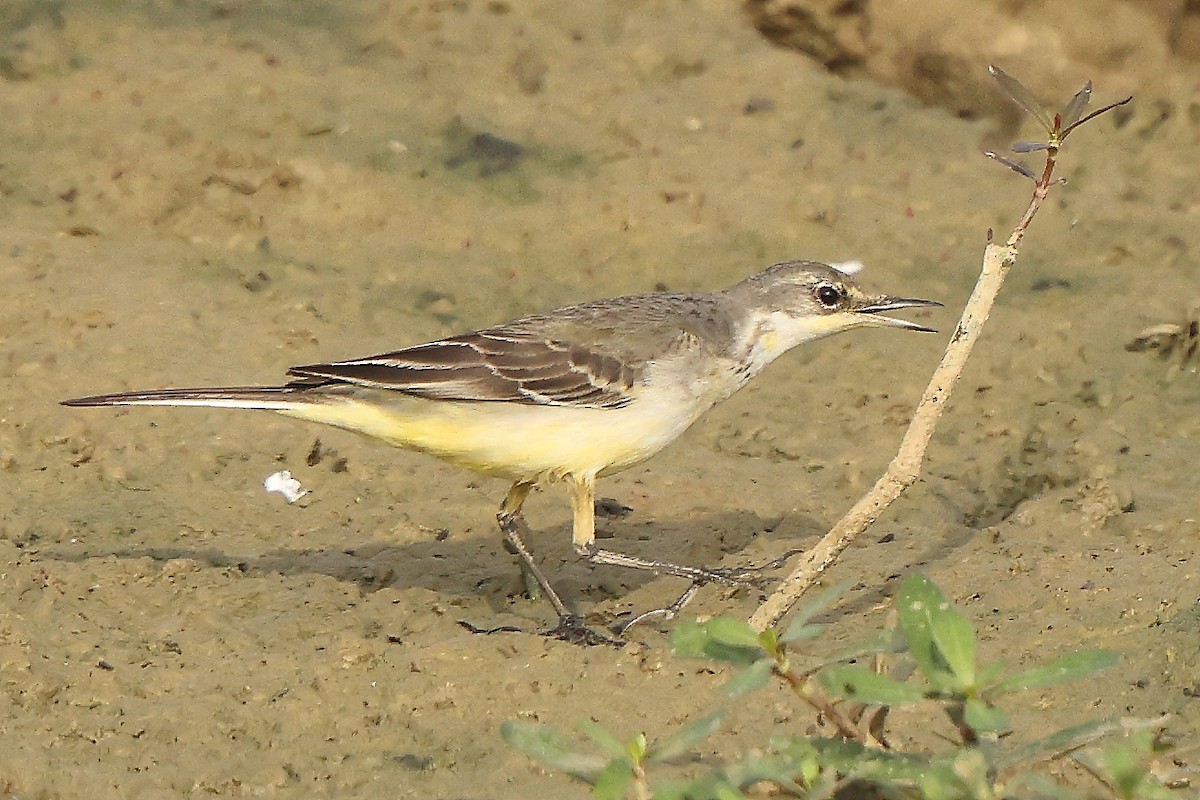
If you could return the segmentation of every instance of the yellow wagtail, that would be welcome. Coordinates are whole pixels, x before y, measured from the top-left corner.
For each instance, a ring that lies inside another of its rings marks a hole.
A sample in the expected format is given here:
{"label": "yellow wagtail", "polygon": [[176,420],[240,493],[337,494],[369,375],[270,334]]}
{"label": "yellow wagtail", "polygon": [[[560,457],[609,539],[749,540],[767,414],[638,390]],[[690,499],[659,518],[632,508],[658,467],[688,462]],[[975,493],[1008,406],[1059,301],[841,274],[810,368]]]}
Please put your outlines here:
{"label": "yellow wagtail", "polygon": [[941,304],[928,300],[866,295],[848,276],[827,265],[808,261],[778,263],[723,291],[708,293],[657,293],[583,303],[454,337],[369,357],[288,369],[294,380],[282,386],[170,389],[91,396],[64,401],[67,406],[165,405],[260,409],[348,429],[513,482],[497,516],[503,533],[542,588],[566,626],[574,620],[533,559],[520,537],[522,504],[534,486],[543,481],[565,481],[571,489],[574,549],[591,563],[620,565],[677,575],[697,582],[730,580],[726,574],[604,551],[595,546],[595,480],[648,459],[683,433],[702,414],[739,389],[775,359],[798,344],[859,327],[881,326],[921,331],[933,330],[880,312]]}

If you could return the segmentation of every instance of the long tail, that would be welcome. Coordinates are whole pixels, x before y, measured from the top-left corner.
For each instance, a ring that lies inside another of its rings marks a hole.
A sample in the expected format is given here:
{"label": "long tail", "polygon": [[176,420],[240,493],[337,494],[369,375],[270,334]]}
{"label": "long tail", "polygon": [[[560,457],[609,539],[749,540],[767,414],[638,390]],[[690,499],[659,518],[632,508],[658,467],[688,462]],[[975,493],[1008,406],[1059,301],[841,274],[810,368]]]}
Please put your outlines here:
{"label": "long tail", "polygon": [[170,406],[192,406],[285,411],[312,404],[315,399],[312,386],[297,385],[274,387],[226,387],[167,389],[88,396],[61,401],[61,405],[78,407],[141,405]]}
{"label": "long tail", "polygon": [[276,412],[293,418],[330,425],[381,439],[396,446],[417,447],[410,429],[412,420],[399,411],[396,405],[401,393],[388,393],[388,402],[375,402],[357,395],[371,390],[321,378],[300,378],[284,386],[186,388],[117,393],[76,398],[62,401],[62,405],[76,407],[115,406],[183,406],[265,410]]}

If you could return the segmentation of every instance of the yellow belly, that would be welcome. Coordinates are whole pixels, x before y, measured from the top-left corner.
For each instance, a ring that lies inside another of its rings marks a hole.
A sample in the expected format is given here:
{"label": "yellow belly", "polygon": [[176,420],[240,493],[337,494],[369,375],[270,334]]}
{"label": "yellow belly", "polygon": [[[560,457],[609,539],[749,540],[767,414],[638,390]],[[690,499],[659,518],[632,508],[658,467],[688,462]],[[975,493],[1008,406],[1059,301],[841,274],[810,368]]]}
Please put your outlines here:
{"label": "yellow belly", "polygon": [[513,480],[560,479],[566,475],[593,476],[615,472],[647,459],[679,436],[705,409],[683,402],[637,400],[622,408],[600,409],[493,402],[438,401],[381,392],[365,392],[357,396],[280,411],[287,416],[333,425],[377,438],[395,446],[427,453],[468,469]]}

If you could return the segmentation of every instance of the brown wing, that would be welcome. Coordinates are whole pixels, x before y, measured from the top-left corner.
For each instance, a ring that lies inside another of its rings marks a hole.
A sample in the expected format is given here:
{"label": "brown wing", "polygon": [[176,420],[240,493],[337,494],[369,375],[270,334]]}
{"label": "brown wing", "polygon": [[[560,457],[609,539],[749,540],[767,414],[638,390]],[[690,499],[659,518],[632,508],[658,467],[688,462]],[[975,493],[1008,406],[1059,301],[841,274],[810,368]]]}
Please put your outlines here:
{"label": "brown wing", "polygon": [[287,373],[307,382],[316,379],[392,390],[434,399],[513,402],[536,405],[563,405],[598,408],[615,408],[630,402],[625,393],[640,376],[640,367],[629,365],[618,358],[513,327],[501,327],[457,336],[388,353],[335,363],[293,367]]}
{"label": "brown wing", "polygon": [[417,396],[448,400],[495,401],[596,408],[617,408],[631,402],[627,392],[644,379],[646,368],[657,358],[681,356],[687,353],[718,355],[730,338],[734,320],[716,295],[679,295],[666,293],[597,301],[524,318],[490,328],[384,354],[328,364],[293,367],[288,373],[300,379],[291,385],[331,382],[394,390]]}

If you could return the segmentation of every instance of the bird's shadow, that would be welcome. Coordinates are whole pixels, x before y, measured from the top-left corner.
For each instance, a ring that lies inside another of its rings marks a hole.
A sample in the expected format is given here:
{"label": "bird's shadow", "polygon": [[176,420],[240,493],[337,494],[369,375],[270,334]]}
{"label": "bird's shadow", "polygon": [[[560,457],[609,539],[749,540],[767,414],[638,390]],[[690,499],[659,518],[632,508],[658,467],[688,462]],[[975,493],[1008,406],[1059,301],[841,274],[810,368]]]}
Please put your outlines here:
{"label": "bird's shadow", "polygon": [[[288,576],[321,575],[358,586],[365,594],[383,589],[423,588],[449,598],[485,600],[496,612],[524,591],[517,559],[506,551],[498,528],[493,536],[438,536],[432,533],[427,540],[390,543],[374,537],[340,548],[284,548],[248,555],[227,552],[218,546],[189,547],[184,545],[70,548],[55,546],[37,548],[36,558],[79,563],[93,558],[148,559],[161,563],[184,558],[207,567],[237,570],[249,575],[272,573]],[[773,559],[785,550],[809,545],[824,530],[817,518],[795,513],[767,519],[749,511],[726,511],[702,514],[686,519],[644,519],[635,512],[621,519],[599,519],[597,533],[599,547],[649,559],[709,568],[750,566]],[[591,603],[627,593],[660,578],[655,573],[619,567],[590,565],[573,551],[569,523],[532,531],[526,539],[545,572],[567,602],[585,608]],[[668,576],[672,591],[685,585]]]}
{"label": "bird's shadow", "polygon": [[[248,575],[325,576],[356,586],[365,594],[385,589],[424,589],[468,607],[483,601],[493,613],[511,612],[511,603],[525,593],[518,560],[506,551],[498,528],[492,536],[446,536],[431,532],[429,539],[394,543],[363,537],[361,543],[338,548],[282,548],[244,556],[215,547],[155,546],[69,548],[61,546],[43,546],[30,554],[39,559],[79,563],[95,558],[148,559],[161,563],[184,558],[207,567],[238,570]],[[765,563],[787,551],[811,547],[826,531],[827,523],[800,511],[767,518],[748,510],[698,514],[686,519],[646,518],[635,512],[621,519],[598,519],[598,546],[643,558],[706,568],[736,568]],[[594,566],[577,556],[572,546],[570,523],[561,524],[532,531],[526,539],[540,565],[567,603],[584,613],[604,601],[629,595],[655,581],[664,581],[663,598],[687,587],[679,578],[615,566]],[[889,597],[891,580],[922,564],[935,561],[963,545],[969,536],[930,538],[919,551],[908,551],[904,560],[875,587],[860,586],[840,613],[852,613],[875,605]],[[790,569],[791,563],[781,565],[773,574],[782,577]]]}

